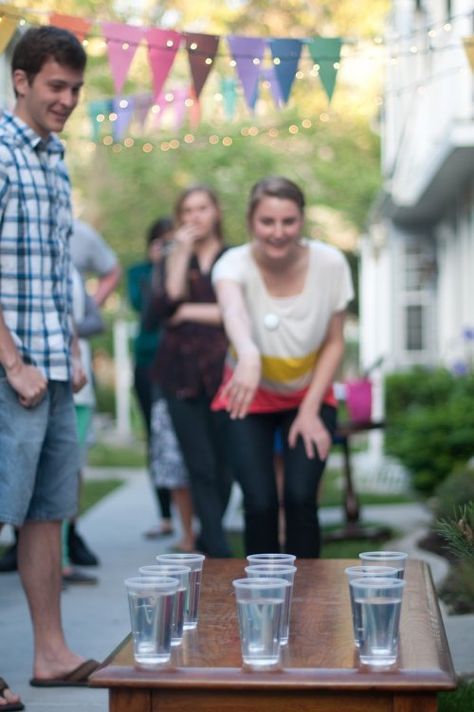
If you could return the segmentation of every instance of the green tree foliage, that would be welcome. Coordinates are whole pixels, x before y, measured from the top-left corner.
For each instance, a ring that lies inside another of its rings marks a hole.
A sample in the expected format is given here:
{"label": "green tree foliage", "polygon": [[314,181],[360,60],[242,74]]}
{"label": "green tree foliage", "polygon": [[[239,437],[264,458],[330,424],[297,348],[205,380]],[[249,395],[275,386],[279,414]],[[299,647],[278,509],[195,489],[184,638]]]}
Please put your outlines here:
{"label": "green tree foliage", "polygon": [[474,432],[474,374],[456,376],[443,369],[431,371],[418,368],[410,372],[390,374],[386,380],[386,410],[388,423],[385,446],[387,453],[399,458],[411,473],[415,488],[426,494],[432,494],[436,487],[442,482],[458,467],[463,467],[473,454]]}

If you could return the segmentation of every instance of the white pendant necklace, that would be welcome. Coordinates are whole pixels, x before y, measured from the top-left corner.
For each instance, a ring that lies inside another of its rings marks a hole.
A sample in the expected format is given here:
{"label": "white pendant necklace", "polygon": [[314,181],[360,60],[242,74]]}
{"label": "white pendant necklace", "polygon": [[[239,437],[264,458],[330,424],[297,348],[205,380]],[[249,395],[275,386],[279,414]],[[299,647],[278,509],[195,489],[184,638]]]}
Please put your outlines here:
{"label": "white pendant necklace", "polygon": [[275,314],[270,312],[265,314],[263,318],[263,323],[266,329],[270,331],[274,331],[279,327],[280,321],[279,317]]}

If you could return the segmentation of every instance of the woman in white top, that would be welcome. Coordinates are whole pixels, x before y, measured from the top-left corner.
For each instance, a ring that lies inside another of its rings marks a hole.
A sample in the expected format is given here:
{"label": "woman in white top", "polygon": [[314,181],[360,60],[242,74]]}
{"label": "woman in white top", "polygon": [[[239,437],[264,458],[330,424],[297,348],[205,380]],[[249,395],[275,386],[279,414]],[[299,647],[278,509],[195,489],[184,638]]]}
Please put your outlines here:
{"label": "woman in white top", "polygon": [[344,352],[343,328],[346,305],[354,297],[349,267],[342,253],[332,246],[302,238],[305,197],[297,185],[282,177],[269,177],[256,184],[251,192],[247,216],[251,243],[227,251],[215,265],[212,276],[230,344],[222,385],[213,402],[213,409],[226,409],[230,416],[230,447],[236,475],[244,494],[246,553],[278,551],[278,502],[273,463],[274,434],[280,429],[283,436],[284,482],[284,502],[286,521],[286,550],[300,557],[317,557],[321,548],[316,500],[318,487],[328,454],[336,421],[336,404],[332,390],[332,380]]}

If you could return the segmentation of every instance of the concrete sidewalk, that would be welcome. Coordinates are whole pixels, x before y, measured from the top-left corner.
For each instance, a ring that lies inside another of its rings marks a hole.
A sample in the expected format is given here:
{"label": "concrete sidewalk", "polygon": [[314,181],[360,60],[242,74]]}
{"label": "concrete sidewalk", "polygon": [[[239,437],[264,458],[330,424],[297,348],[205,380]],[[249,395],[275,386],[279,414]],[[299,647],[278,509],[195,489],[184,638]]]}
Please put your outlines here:
{"label": "concrete sidewalk", "polygon": [[[71,586],[63,593],[63,619],[68,641],[73,649],[83,655],[101,660],[129,633],[128,609],[123,581],[127,576],[135,574],[140,564],[153,563],[156,555],[168,549],[174,541],[171,537],[157,542],[145,540],[141,533],[156,522],[156,514],[146,473],[140,470],[121,470],[119,474],[115,469],[107,472],[91,471],[88,476],[124,477],[124,485],[97,504],[81,519],[80,530],[103,562],[97,572],[100,578],[99,585],[90,587]],[[108,700],[107,691],[77,688],[33,689],[27,684],[31,673],[32,636],[26,603],[17,574],[0,574],[0,672],[21,695],[28,712],[107,712]],[[363,519],[391,524],[407,534],[396,544],[411,555],[429,560],[435,580],[439,580],[446,570],[444,561],[416,549],[416,541],[429,520],[429,514],[417,504],[363,508]],[[446,627],[456,669],[460,674],[474,674],[474,616],[446,617]],[[240,499],[236,489],[226,521],[233,528],[241,526]],[[341,522],[342,507],[321,510],[322,523]]]}

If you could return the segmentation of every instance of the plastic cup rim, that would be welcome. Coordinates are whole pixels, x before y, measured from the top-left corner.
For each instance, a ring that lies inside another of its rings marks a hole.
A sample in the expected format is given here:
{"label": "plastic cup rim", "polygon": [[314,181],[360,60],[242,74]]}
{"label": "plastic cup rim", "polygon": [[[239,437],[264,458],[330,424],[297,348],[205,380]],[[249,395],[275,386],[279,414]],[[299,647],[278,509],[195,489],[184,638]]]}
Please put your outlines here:
{"label": "plastic cup rim", "polygon": [[[150,573],[141,574],[147,576],[154,576],[154,572],[156,569],[156,575],[161,575],[159,568],[167,569],[171,569],[167,573],[189,573],[193,570],[190,567],[182,565],[176,564],[152,564],[139,567],[140,572],[146,569],[150,569]],[[163,575],[166,576],[166,572],[163,572]]]}
{"label": "plastic cup rim", "polygon": [[369,551],[365,552],[362,552],[358,555],[361,560],[365,560],[361,557],[364,557],[368,560],[391,559],[396,560],[398,559],[405,560],[408,558],[408,554],[406,552],[394,551]]}
{"label": "plastic cup rim", "polygon": [[259,554],[255,554],[247,555],[247,560],[249,563],[253,563],[256,561],[261,561],[262,563],[275,561],[274,562],[289,560],[293,563],[297,559],[296,555],[291,554],[275,553],[261,553]]}
{"label": "plastic cup rim", "polygon": [[403,579],[383,577],[367,577],[356,578],[349,582],[349,585],[354,587],[359,586],[374,588],[392,588],[403,589],[406,583]]}
{"label": "plastic cup rim", "polygon": [[250,564],[243,569],[247,572],[250,570],[255,571],[270,571],[275,570],[275,574],[280,573],[284,574],[296,573],[297,567],[291,565],[279,564]]}
{"label": "plastic cup rim", "polygon": [[[385,576],[383,574],[388,572],[391,575],[397,573],[398,569],[394,567],[390,566],[377,565],[373,566],[361,564],[347,567],[344,569],[344,573],[349,576],[352,574],[356,577],[362,578],[366,576],[374,577],[380,574],[380,578]],[[360,571],[354,571],[357,569],[366,569],[366,572]],[[384,570],[384,573],[379,573],[381,568]]]}
{"label": "plastic cup rim", "polygon": [[283,578],[273,577],[271,578],[242,578],[233,580],[232,584],[236,588],[243,588],[247,589],[252,587],[269,589],[279,586],[288,587],[292,584]]}
{"label": "plastic cup rim", "polygon": [[154,590],[176,590],[180,583],[178,579],[176,578],[165,576],[135,576],[127,578],[124,582],[127,589],[131,589],[138,588]]}

